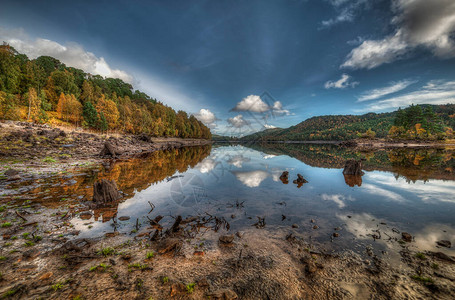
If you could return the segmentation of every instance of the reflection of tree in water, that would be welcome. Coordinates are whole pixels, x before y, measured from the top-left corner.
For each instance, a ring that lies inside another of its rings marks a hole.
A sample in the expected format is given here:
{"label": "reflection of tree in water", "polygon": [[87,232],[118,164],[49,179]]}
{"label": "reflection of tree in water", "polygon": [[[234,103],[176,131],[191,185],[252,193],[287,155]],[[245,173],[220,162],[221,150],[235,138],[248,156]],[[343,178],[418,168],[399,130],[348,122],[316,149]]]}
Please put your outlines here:
{"label": "reflection of tree in water", "polygon": [[[27,192],[27,196],[34,201],[42,204],[48,207],[56,208],[66,204],[74,204],[81,200],[86,200],[91,201],[93,194],[93,183],[103,178],[113,180],[117,183],[118,189],[130,196],[135,190],[140,191],[146,189],[151,185],[161,181],[177,172],[184,172],[189,168],[193,167],[209,155],[211,150],[211,145],[202,146],[186,147],[177,149],[153,152],[141,158],[134,158],[127,160],[115,162],[109,169],[104,169],[98,172],[96,167],[74,169],[70,174],[60,175],[52,178],[35,180],[37,187]],[[117,203],[111,207],[100,208],[95,210],[95,217],[103,216],[103,220],[111,218],[115,215],[117,207]]]}
{"label": "reflection of tree in water", "polygon": [[[139,192],[147,188],[153,184],[155,184],[178,172],[182,173],[193,167],[209,155],[211,150],[211,145],[203,145],[205,146],[187,147],[170,150],[153,152],[142,158],[136,158],[117,162],[107,170],[99,174],[98,179],[105,179],[114,180],[117,184],[118,188],[129,196],[135,191]],[[103,223],[116,216],[117,210],[118,202],[111,207],[105,207],[94,210],[95,218],[102,214]]]}
{"label": "reflection of tree in water", "polygon": [[[343,168],[347,159],[362,159],[363,169],[367,171],[372,171],[376,170],[393,172],[398,177],[403,176],[409,181],[434,179],[455,180],[455,150],[447,148],[446,149],[434,148],[401,148],[382,150],[369,150],[361,151],[351,148],[340,147],[332,144],[286,144],[271,143],[267,144],[258,144],[248,145],[253,149],[264,152],[268,154],[281,155],[287,155],[296,158],[310,166],[322,168]],[[357,179],[349,178],[345,181],[349,185],[361,183]]]}

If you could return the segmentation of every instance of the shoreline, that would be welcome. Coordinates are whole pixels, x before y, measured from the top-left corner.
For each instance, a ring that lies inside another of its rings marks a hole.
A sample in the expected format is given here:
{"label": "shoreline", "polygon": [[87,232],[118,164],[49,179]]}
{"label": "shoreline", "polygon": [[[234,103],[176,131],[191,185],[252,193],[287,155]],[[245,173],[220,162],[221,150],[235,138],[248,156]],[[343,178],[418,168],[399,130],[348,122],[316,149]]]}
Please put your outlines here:
{"label": "shoreline", "polygon": [[[157,151],[175,149],[183,147],[212,144],[211,140],[156,137],[151,137],[144,135],[127,135],[114,133],[108,134],[95,133],[83,130],[70,129],[17,121],[2,121],[0,125],[0,160],[13,163],[15,168],[20,170],[39,169],[40,173],[51,173],[86,164],[102,164],[107,161],[128,159],[148,154]],[[110,143],[116,151],[115,157],[100,156],[106,142]],[[5,171],[9,168],[8,163],[0,165],[0,172]]]}

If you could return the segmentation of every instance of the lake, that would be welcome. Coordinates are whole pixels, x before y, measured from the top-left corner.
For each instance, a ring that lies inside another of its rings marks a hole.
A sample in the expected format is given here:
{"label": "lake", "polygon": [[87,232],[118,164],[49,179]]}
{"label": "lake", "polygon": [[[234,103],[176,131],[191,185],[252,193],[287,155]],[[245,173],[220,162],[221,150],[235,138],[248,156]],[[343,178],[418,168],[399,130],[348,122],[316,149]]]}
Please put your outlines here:
{"label": "lake", "polygon": [[[17,198],[26,199],[54,208],[65,205],[80,205],[80,211],[88,210],[80,202],[88,203],[92,196],[92,186],[95,181],[102,178],[115,180],[120,190],[126,194],[123,200],[113,206],[91,209],[92,215],[83,213],[70,220],[80,232],[79,237],[97,237],[114,230],[134,237],[148,226],[149,220],[158,215],[165,216],[161,223],[165,227],[173,223],[174,218],[179,215],[185,217],[198,215],[215,216],[224,222],[220,230],[236,232],[255,226],[270,232],[286,232],[299,234],[326,251],[352,251],[362,254],[369,248],[378,253],[394,255],[399,250],[401,232],[408,232],[415,238],[412,247],[424,250],[437,250],[453,255],[453,248],[438,248],[436,240],[455,240],[455,151],[451,149],[397,149],[366,151],[361,152],[332,145],[298,144],[284,144],[218,145],[210,145],[155,152],[140,158],[114,162],[107,165],[76,169],[71,173],[46,179],[40,179],[29,185],[22,183],[13,190]],[[343,176],[342,172],[345,161],[352,158],[361,159],[365,174],[361,177]],[[308,182],[300,186],[292,182],[300,173]],[[279,178],[283,171],[289,171],[289,182],[284,182]]]}

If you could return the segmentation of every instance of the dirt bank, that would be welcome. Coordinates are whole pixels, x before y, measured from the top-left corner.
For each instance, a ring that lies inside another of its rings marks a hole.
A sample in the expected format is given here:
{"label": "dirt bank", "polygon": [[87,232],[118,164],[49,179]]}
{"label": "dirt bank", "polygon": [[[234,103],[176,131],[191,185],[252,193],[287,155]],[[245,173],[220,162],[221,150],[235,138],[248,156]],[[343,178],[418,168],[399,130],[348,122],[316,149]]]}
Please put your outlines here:
{"label": "dirt bank", "polygon": [[100,163],[112,157],[103,157],[99,155],[107,141],[112,145],[117,152],[116,159],[126,159],[154,151],[207,144],[212,141],[197,139],[163,138],[155,138],[145,135],[128,135],[92,133],[81,129],[53,128],[48,125],[33,124],[25,122],[6,121],[0,123],[0,158],[2,162],[0,172],[7,170],[14,162],[14,168],[20,170],[37,171],[41,174],[45,173],[61,171],[75,166]]}

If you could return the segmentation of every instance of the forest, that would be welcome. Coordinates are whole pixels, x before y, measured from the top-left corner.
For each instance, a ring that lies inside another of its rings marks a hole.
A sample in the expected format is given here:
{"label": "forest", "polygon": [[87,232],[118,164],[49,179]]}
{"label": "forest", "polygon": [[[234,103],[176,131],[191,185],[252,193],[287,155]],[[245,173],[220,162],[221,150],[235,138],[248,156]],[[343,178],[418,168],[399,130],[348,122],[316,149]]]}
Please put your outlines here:
{"label": "forest", "polygon": [[62,126],[80,127],[101,132],[115,132],[133,134],[147,134],[153,136],[211,139],[210,129],[192,115],[182,111],[177,112],[157,100],[138,90],[134,90],[132,85],[117,78],[104,78],[99,75],[93,75],[69,66],[50,56],[43,56],[30,60],[26,55],[18,53],[15,49],[7,44],[2,44],[0,48],[0,119],[19,120]]}
{"label": "forest", "polygon": [[301,141],[312,141],[317,140],[338,141],[362,138],[412,139],[413,140],[440,140],[449,139],[454,137],[453,130],[455,126],[455,104],[447,104],[445,105],[411,105],[410,107],[393,112],[383,113],[370,113],[362,115],[336,115],[318,116],[310,118],[294,126],[287,128],[276,128],[266,130],[243,137],[241,140],[246,141],[256,140],[261,141],[284,141],[288,140]]}

